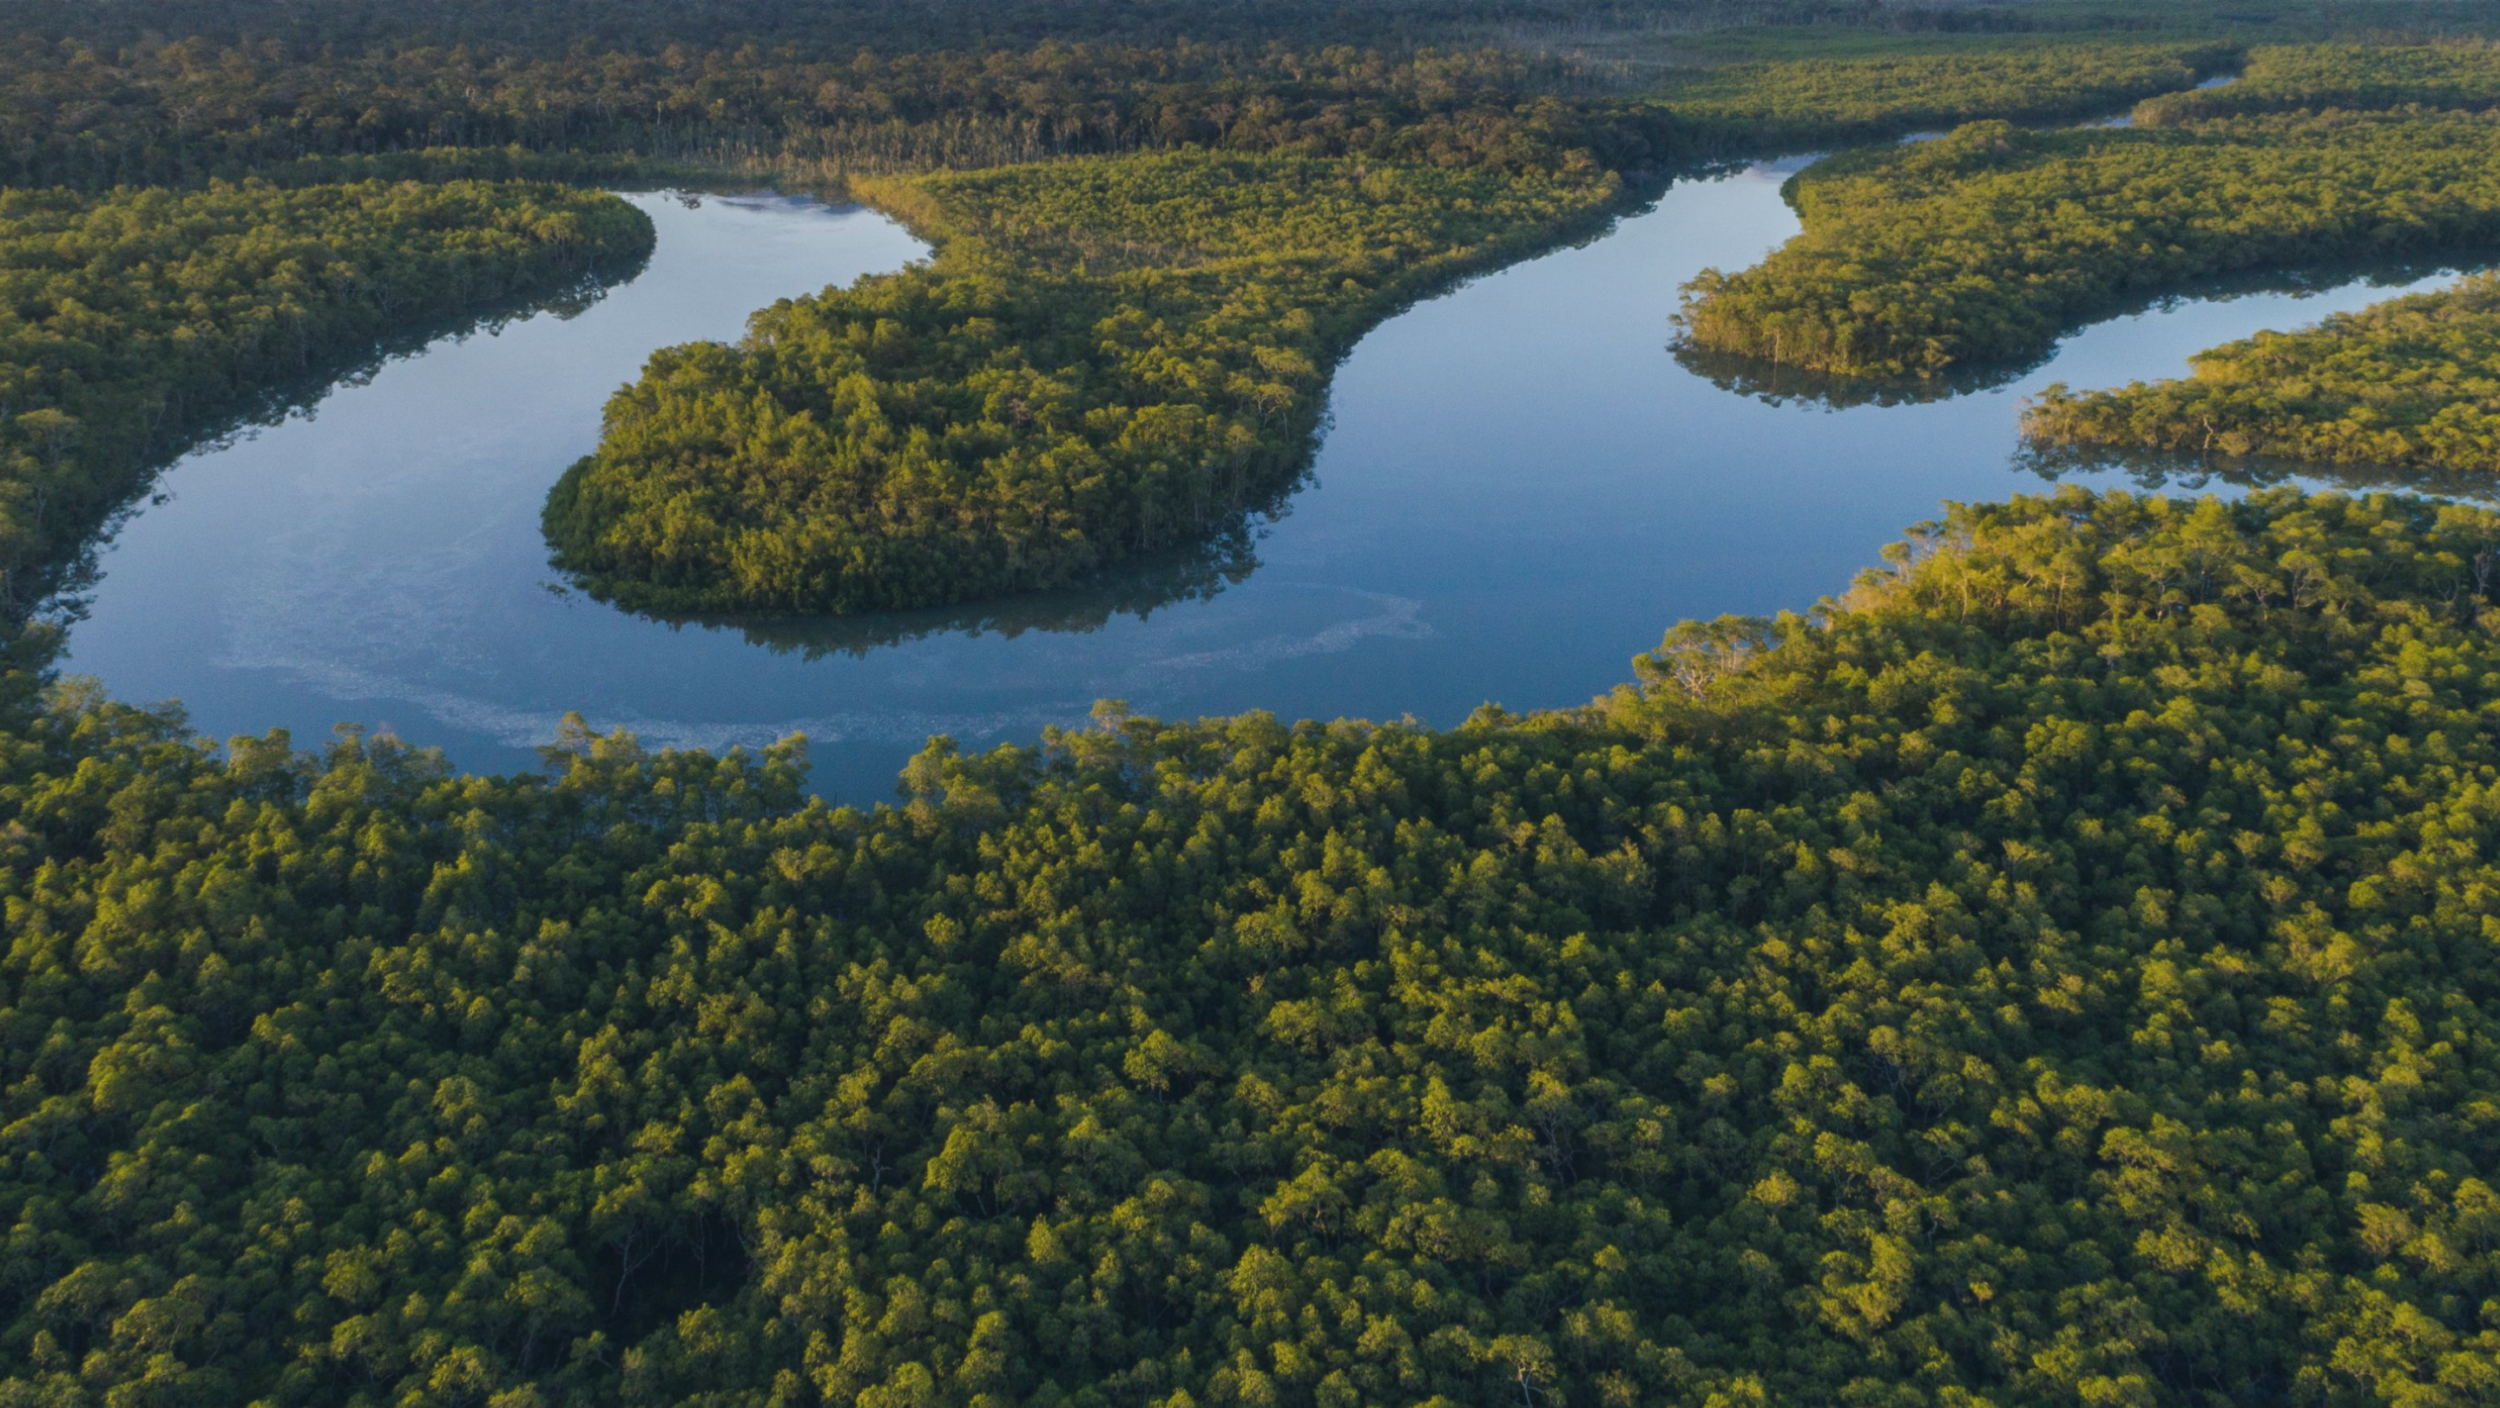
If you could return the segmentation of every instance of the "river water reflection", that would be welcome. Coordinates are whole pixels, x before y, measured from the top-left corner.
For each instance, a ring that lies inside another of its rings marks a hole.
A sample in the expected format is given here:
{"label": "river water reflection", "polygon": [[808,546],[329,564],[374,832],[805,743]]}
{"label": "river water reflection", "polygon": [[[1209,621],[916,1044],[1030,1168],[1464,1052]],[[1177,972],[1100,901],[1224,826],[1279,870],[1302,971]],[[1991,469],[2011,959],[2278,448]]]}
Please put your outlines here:
{"label": "river water reflection", "polygon": [[1927,404],[1832,406],[1726,390],[1667,351],[1677,287],[1704,266],[1750,265],[1796,231],[1775,164],[1678,185],[1598,240],[1517,266],[1414,308],[1371,333],[1336,375],[1331,429],[1308,484],[1234,561],[1161,563],[1097,588],[980,609],[825,622],[665,623],[628,616],[564,590],[549,568],[536,520],[548,484],[595,441],[601,403],[657,346],[736,335],[750,309],[916,258],[920,246],[875,213],[793,199],[633,197],[658,223],[658,249],[645,272],[571,318],[546,313],[426,348],[253,438],[186,457],[102,552],[64,665],[137,702],[179,698],[212,737],[286,727],[309,745],[342,718],[385,727],[477,770],[525,766],[568,708],[657,744],[719,746],[810,733],[819,787],[851,800],[883,799],[902,759],[935,731],[976,746],[1026,738],[1110,695],[1166,717],[1243,711],[1454,721],[1488,699],[1519,710],[1580,702],[1628,677],[1628,660],[1679,618],[1810,606],[1947,499],[1993,499],[2042,486],[2012,463],[2019,398],[2053,379],[2089,387],[2181,372],[2192,351],[2441,281],[2185,302],[2085,329],[2041,367],[1994,387]]}

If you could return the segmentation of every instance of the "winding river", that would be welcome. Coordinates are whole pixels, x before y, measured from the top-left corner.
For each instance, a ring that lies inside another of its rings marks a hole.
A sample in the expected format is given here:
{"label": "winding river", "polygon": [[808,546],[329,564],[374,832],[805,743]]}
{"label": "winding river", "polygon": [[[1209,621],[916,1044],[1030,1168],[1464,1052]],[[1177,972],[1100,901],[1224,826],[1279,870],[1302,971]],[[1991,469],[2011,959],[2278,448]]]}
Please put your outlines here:
{"label": "winding river", "polygon": [[1486,700],[1521,709],[1581,702],[1628,677],[1628,660],[1679,618],[1809,606],[1945,500],[1999,498],[2043,484],[2014,461],[2018,401],[2050,380],[2097,385],[2181,372],[2196,349],[2440,283],[2441,278],[2183,301],[2089,327],[2025,375],[1937,402],[1846,407],[1732,391],[1680,363],[1667,349],[1677,287],[1704,266],[1750,265],[1796,231],[1778,190],[1793,162],[1682,182],[1598,239],[1514,267],[1417,306],[1372,332],[1336,374],[1330,430],[1308,483],[1239,559],[1155,564],[1098,587],[976,610],[820,622],[664,623],[623,614],[567,590],[548,567],[536,520],[547,486],[596,440],[601,403],[657,346],[737,335],[750,309],[917,258],[921,247],[876,213],[791,198],[631,196],[658,224],[658,249],[645,271],[585,308],[540,313],[425,347],[258,434],[188,455],[98,554],[98,575],[73,604],[66,669],[133,701],[180,700],[211,737],[288,727],[303,745],[354,719],[485,770],[528,765],[568,709],[663,745],[752,745],[798,730],[811,735],[818,787],[852,801],[884,799],[900,762],[935,731],[975,746],[1027,738],[1111,695],[1166,717],[1241,712],[1455,721]]}

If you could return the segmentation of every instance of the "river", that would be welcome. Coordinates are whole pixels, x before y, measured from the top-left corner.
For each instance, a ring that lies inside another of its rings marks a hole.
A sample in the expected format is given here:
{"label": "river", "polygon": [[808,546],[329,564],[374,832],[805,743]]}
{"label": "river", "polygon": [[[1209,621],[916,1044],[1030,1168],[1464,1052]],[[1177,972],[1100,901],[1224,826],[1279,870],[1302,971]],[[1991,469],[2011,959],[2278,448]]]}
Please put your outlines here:
{"label": "river", "polygon": [[2183,372],[2193,351],[2445,280],[2189,300],[2100,323],[2068,338],[2046,364],[1995,386],[1924,404],[1833,406],[1724,389],[1668,351],[1677,287],[1703,267],[1753,264],[1797,230],[1777,192],[1793,162],[1682,182],[1596,240],[1517,265],[1414,307],[1370,333],[1336,374],[1330,429],[1307,484],[1238,561],[1157,563],[1098,587],[982,608],[820,622],[664,623],[621,613],[568,590],[548,566],[537,515],[551,481],[596,442],[601,403],[658,346],[737,335],[752,308],[918,258],[923,249],[876,213],[786,197],[629,196],[656,221],[659,244],[646,270],[587,307],[518,318],[395,360],[271,428],[185,456],[99,552],[96,577],[73,606],[65,667],[134,702],[179,699],[212,738],[285,726],[306,746],[351,719],[486,770],[528,766],[568,709],[657,745],[754,745],[798,730],[810,734],[817,786],[849,801],[885,799],[901,761],[935,731],[974,746],[1027,739],[1113,695],[1165,717],[1242,712],[1455,721],[1486,700],[1521,709],[1579,703],[1629,677],[1628,660],[1679,618],[1809,607],[1948,499],[1995,499],[2043,485],[2013,463],[2019,399],[2053,379],[2089,387]]}

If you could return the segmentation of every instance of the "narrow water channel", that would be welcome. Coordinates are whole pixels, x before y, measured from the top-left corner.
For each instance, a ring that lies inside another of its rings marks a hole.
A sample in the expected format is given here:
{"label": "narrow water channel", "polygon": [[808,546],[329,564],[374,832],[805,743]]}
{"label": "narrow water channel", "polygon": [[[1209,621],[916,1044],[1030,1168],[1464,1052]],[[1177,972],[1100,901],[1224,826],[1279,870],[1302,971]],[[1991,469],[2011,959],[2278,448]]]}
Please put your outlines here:
{"label": "narrow water channel", "polygon": [[1027,738],[1111,695],[1166,717],[1241,712],[1455,721],[1486,700],[1521,709],[1578,703],[1628,677],[1628,660],[1679,618],[1810,606],[1947,499],[1994,499],[2044,486],[2012,463],[2020,397],[2055,379],[2087,387],[2182,372],[2192,351],[2443,281],[2183,302],[2081,331],[2042,366],[2001,386],[1926,404],[1830,406],[1731,392],[1681,365],[1667,348],[1677,287],[1705,266],[1751,265],[1795,232],[1776,164],[1680,184],[1598,240],[1514,267],[1408,311],[1370,334],[1336,376],[1331,429],[1308,484],[1226,580],[1185,563],[1143,570],[1097,588],[981,609],[823,622],[668,624],[626,615],[566,591],[548,567],[536,520],[548,484],[596,441],[600,404],[657,346],[736,335],[750,309],[916,258],[919,246],[876,214],[792,199],[633,197],[658,222],[658,250],[644,273],[570,319],[546,313],[424,349],[253,438],[186,457],[103,551],[64,665],[135,702],[179,698],[211,737],[283,727],[313,745],[340,719],[386,728],[477,770],[529,765],[568,709],[663,745],[725,746],[808,732],[820,787],[850,801],[887,798],[898,764],[933,731],[979,746]]}

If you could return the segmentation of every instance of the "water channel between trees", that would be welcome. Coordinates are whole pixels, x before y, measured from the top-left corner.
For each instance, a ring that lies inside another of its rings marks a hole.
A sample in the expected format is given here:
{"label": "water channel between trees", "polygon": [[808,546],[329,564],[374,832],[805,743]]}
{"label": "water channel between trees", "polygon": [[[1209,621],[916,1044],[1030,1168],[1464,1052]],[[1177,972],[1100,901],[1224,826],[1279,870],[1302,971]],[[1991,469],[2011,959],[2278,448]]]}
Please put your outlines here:
{"label": "water channel between trees", "polygon": [[[456,765],[488,770],[530,765],[569,709],[658,745],[755,745],[798,730],[811,735],[817,786],[848,801],[885,799],[901,761],[937,731],[973,747],[1031,739],[1045,723],[1078,723],[1102,696],[1174,718],[1265,709],[1282,716],[1459,719],[1486,700],[1521,709],[1579,703],[1629,677],[1628,659],[1682,617],[1809,607],[1948,499],[1995,499],[2045,486],[2016,456],[2019,400],[2052,380],[2087,387],[2182,373],[2193,351],[2446,282],[2446,274],[2191,299],[2104,321],[2069,337],[2043,366],[1938,400],[1836,407],[1807,388],[1724,384],[1669,350],[1678,287],[1704,266],[1749,266],[1797,231],[1778,190],[1793,161],[1682,182],[1596,240],[1512,267],[1413,308],[1372,332],[1335,375],[1332,426],[1307,483],[1248,549],[1150,565],[1084,590],[966,609],[825,621],[667,623],[624,614],[568,590],[547,564],[537,518],[548,485],[596,441],[601,404],[658,346],[738,335],[751,309],[905,263],[925,251],[879,214],[794,198],[631,196],[659,226],[647,269],[587,307],[518,318],[394,361],[281,424],[183,458],[103,549],[70,631],[65,673],[96,675],[117,698],[183,701],[196,728],[216,738],[285,726],[308,746],[348,719],[445,749]],[[2128,484],[2129,474],[2103,469],[2070,476],[2098,486]]]}

